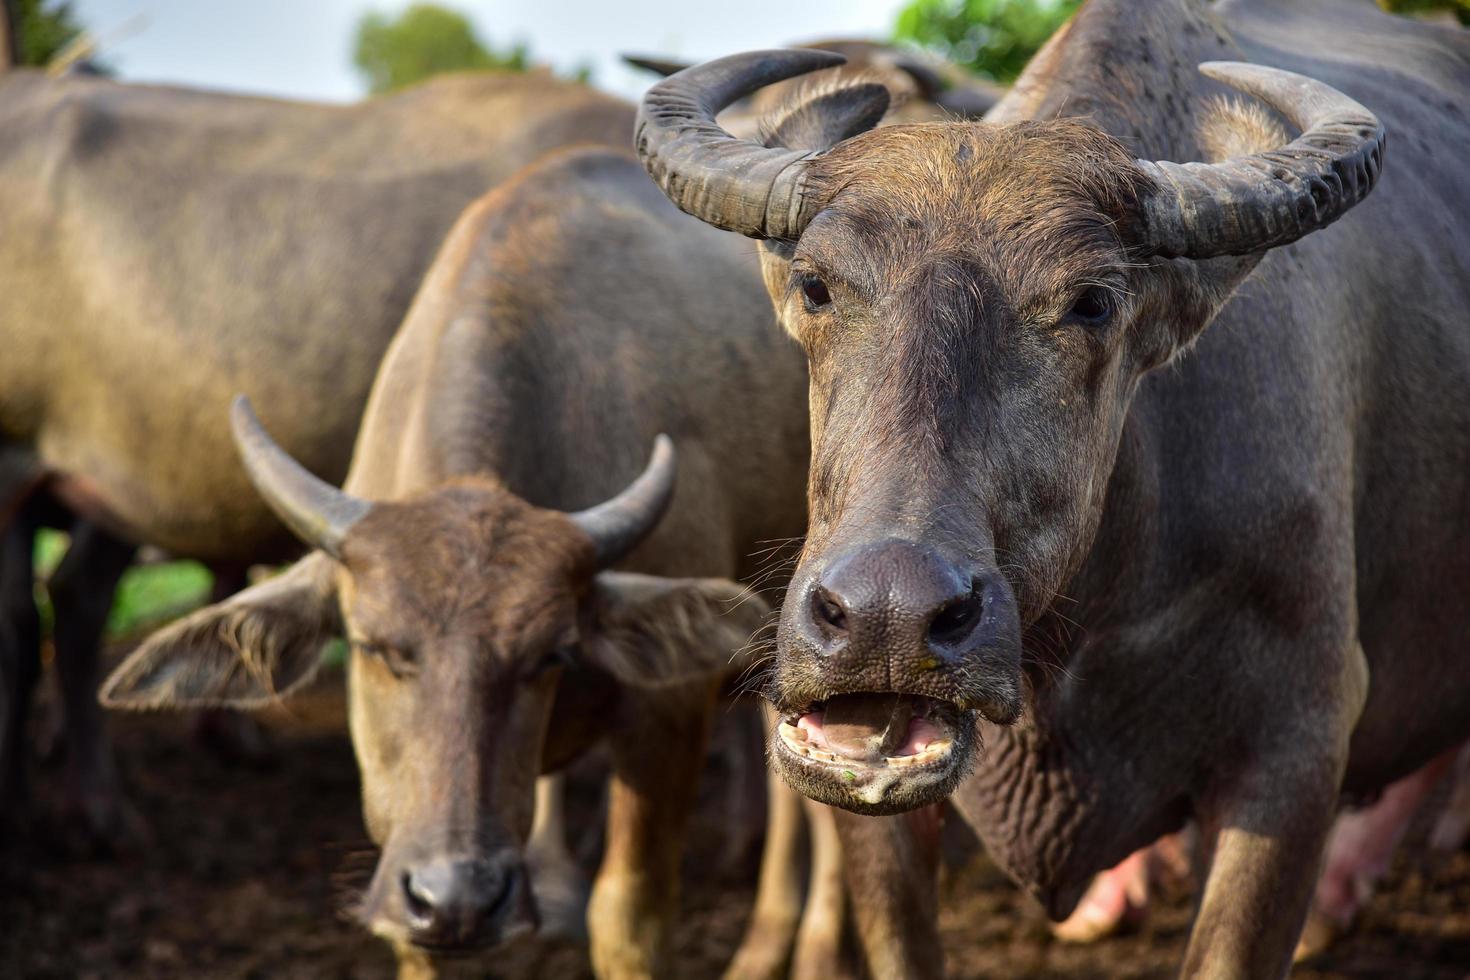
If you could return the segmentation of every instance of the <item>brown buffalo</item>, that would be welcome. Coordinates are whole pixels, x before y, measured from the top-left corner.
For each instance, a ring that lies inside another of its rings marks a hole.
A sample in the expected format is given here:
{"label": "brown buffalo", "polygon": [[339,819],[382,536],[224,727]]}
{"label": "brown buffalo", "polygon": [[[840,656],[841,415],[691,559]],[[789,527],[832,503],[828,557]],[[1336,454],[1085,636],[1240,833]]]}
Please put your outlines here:
{"label": "brown buffalo", "polygon": [[[610,743],[613,771],[606,851],[588,913],[594,967],[602,975],[649,975],[665,963],[681,841],[715,693],[766,608],[730,580],[756,577],[760,542],[799,534],[804,523],[805,367],[763,302],[755,258],[735,240],[677,213],[626,153],[585,149],[550,156],[470,207],[450,234],[378,372],[343,491],[317,479],[276,444],[242,401],[234,410],[237,439],[260,494],[314,552],[280,576],[159,632],[122,666],[103,691],[110,704],[133,707],[261,704],[289,694],[313,674],[322,640],[342,631],[352,642],[349,676],[351,730],[362,772],[365,823],[383,851],[361,906],[362,920],[413,960],[425,954],[490,947],[534,929],[536,916],[523,858],[537,773],[558,768],[600,739]],[[269,427],[275,407],[259,401]]]}
{"label": "brown buffalo", "polygon": [[97,644],[116,582],[140,543],[203,560],[234,579],[251,563],[288,557],[300,549],[252,489],[232,449],[222,405],[240,389],[269,407],[277,438],[315,471],[340,479],[376,366],[444,234],[468,202],[550,148],[583,141],[626,146],[632,106],[546,74],[447,76],[395,95],[348,106],[313,105],[74,77],[55,79],[24,69],[0,73],[0,325],[0,816],[15,816],[22,793],[21,736],[31,689],[39,672],[39,625],[32,597],[31,540],[42,523],[75,528],[72,549],[49,584],[57,612],[56,649],[66,708],[69,794],[86,834],[103,845],[118,837],[124,812],[95,700]]}
{"label": "brown buffalo", "polygon": [[[1097,872],[1193,817],[1213,856],[1183,969],[1189,976],[1275,976],[1287,970],[1339,798],[1373,793],[1466,737],[1470,706],[1465,657],[1467,411],[1459,394],[1470,372],[1464,329],[1470,294],[1467,186],[1459,164],[1470,152],[1470,34],[1386,15],[1366,3],[1093,0],[1045,49],[986,123],[893,127],[842,139],[862,105],[762,147],[721,133],[709,113],[762,84],[831,63],[811,53],[761,53],[709,64],[658,84],[644,102],[637,143],[649,169],[680,206],[722,227],[763,239],[766,282],[783,325],[806,347],[812,374],[811,532],[784,606],[773,698],[787,715],[775,756],[790,780],[816,798],[872,813],[923,805],[951,792],[995,857],[1061,918]],[[1395,173],[1375,192],[1390,132]],[[1228,99],[1221,81],[1262,101]]]}

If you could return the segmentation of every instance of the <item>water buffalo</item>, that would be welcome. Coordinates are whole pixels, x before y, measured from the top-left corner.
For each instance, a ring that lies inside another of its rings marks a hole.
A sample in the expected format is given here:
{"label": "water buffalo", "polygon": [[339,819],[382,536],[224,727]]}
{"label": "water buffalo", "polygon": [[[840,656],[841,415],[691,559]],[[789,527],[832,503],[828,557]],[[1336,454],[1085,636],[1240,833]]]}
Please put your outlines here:
{"label": "water buffalo", "polygon": [[14,816],[22,790],[21,738],[29,695],[39,673],[39,626],[32,598],[31,542],[37,526],[85,520],[50,585],[57,615],[56,650],[67,723],[68,793],[85,835],[103,844],[119,836],[124,812],[95,700],[97,644],[115,585],[138,544],[151,544],[237,574],[250,563],[289,557],[300,549],[252,489],[232,449],[222,405],[239,389],[270,407],[276,435],[291,452],[327,477],[341,478],[374,371],[422,275],[455,217],[476,195],[551,148],[581,141],[626,146],[632,106],[544,73],[442,77],[402,93],[349,106],[313,105],[74,77],[53,80],[37,70],[0,71],[0,325],[0,793],[0,815]]}
{"label": "water buffalo", "polygon": [[[721,113],[720,126],[737,135],[755,135],[761,119],[799,101],[797,93],[836,83],[873,82],[887,88],[891,102],[884,124],[919,122],[958,117],[978,119],[991,109],[1005,93],[1003,87],[970,74],[958,66],[914,51],[862,39],[843,38],[814,41],[799,47],[835,52],[847,60],[840,66],[815,71],[806,77],[775,83],[750,94]],[[691,65],[662,58],[624,55],[629,64],[667,77]]]}
{"label": "water buffalo", "polygon": [[405,964],[433,952],[489,947],[534,929],[536,914],[522,862],[536,774],[562,766],[599,738],[609,741],[613,768],[606,851],[587,915],[593,965],[601,976],[657,974],[666,955],[682,834],[716,691],[766,608],[730,580],[755,578],[761,542],[799,534],[805,523],[805,361],[773,322],[754,257],[739,241],[677,213],[629,153],[579,148],[548,157],[472,205],[450,234],[381,364],[342,491],[312,475],[267,434],[290,409],[260,400],[264,428],[242,401],[233,411],[236,437],[257,489],[313,552],[279,576],[161,630],[124,663],[103,688],[108,704],[125,707],[254,706],[288,694],[312,675],[322,639],[341,631],[350,638],[349,697],[352,735],[362,773],[365,824],[383,852],[359,910],[365,924],[398,946]]}
{"label": "water buffalo", "polygon": [[[720,131],[711,114],[761,84],[832,64],[813,52],[760,53],[714,62],[657,84],[644,101],[636,141],[648,169],[678,204],[709,222],[762,240],[766,283],[779,317],[809,354],[812,434],[809,537],[784,605],[772,697],[786,716],[774,756],[788,778],[810,796],[865,812],[890,812],[954,796],[995,857],[1060,919],[1096,873],[1193,817],[1212,857],[1183,966],[1186,975],[1273,977],[1287,970],[1338,801],[1375,792],[1470,734],[1464,591],[1470,579],[1470,411],[1465,407],[1470,191],[1460,171],[1470,148],[1470,34],[1386,15],[1368,3],[1093,0],[1049,44],[985,123],[893,127],[838,140],[862,105],[826,117],[832,131],[741,142]],[[1385,130],[1393,134],[1395,173],[1370,195],[1383,163]],[[1231,99],[1219,80],[1260,100]]]}

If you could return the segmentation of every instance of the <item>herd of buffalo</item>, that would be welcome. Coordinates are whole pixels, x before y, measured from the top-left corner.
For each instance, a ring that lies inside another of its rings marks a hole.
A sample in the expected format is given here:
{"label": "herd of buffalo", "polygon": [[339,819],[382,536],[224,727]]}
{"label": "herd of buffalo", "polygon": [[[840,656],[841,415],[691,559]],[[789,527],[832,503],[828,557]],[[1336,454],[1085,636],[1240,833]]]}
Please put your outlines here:
{"label": "herd of buffalo", "polygon": [[[539,930],[584,928],[597,976],[671,976],[682,845],[715,714],[762,694],[771,785],[759,895],[731,977],[838,975],[826,912],[846,894],[868,976],[939,977],[937,839],[943,815],[970,825],[992,859],[1067,928],[1103,928],[1150,851],[1191,849],[1201,882],[1183,976],[1278,978],[1311,937],[1349,920],[1412,813],[1453,772],[1470,720],[1470,30],[1385,14],[1368,0],[1090,0],[1003,92],[914,53],[853,41],[738,54],[695,66],[669,65],[637,106],[547,73],[450,75],[349,107],[295,103],[20,69],[0,24],[0,823],[23,835],[27,709],[42,669],[33,540],[48,525],[69,532],[69,551],[48,581],[66,742],[66,819],[100,840],[135,830],[102,709],[252,709],[288,699],[316,677],[327,642],[345,637],[350,728],[376,866],[355,915],[395,949],[401,976],[433,976]],[[103,680],[98,649],[117,581],[142,547],[203,561],[215,574],[215,601],[150,636]],[[601,743],[609,763],[603,859],[588,895],[565,857],[556,773]],[[796,876],[802,822],[813,840],[811,887]],[[792,563],[764,560],[771,542],[801,540]]]}

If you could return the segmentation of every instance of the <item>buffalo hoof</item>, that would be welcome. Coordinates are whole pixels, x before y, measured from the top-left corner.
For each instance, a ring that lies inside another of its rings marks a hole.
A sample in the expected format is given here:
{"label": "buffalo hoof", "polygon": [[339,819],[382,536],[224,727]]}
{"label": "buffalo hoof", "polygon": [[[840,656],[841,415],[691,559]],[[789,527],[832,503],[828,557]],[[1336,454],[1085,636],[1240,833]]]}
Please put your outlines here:
{"label": "buffalo hoof", "polygon": [[1096,876],[1077,907],[1067,919],[1052,926],[1052,935],[1064,942],[1083,944],[1095,942],[1141,923],[1146,916],[1155,886],[1161,886],[1167,890],[1183,887],[1189,879],[1188,845],[1183,833],[1166,835],[1154,844],[1135,852],[1115,867]]}
{"label": "buffalo hoof", "polygon": [[1453,853],[1463,849],[1470,838],[1470,809],[1452,809],[1446,811],[1438,818],[1428,838],[1429,846],[1437,851]]}
{"label": "buffalo hoof", "polygon": [[723,980],[779,980],[786,975],[798,922],[792,921],[760,923],[748,931],[723,975]]}
{"label": "buffalo hoof", "polygon": [[1053,937],[1064,942],[1080,944],[1092,943],[1117,933],[1126,925],[1136,923],[1145,913],[1148,901],[1147,850],[1140,850],[1112,869],[1096,876],[1077,907],[1067,919],[1051,926]]}
{"label": "buffalo hoof", "polygon": [[1332,917],[1314,909],[1309,915],[1301,936],[1293,954],[1293,963],[1300,962],[1325,953],[1343,933],[1343,927]]}

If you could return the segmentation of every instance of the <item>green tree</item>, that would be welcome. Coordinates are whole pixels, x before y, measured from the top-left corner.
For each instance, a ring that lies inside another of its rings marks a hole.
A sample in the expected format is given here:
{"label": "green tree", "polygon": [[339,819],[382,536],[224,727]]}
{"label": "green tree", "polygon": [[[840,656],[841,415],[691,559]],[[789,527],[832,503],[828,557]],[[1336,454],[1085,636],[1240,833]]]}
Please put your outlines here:
{"label": "green tree", "polygon": [[[900,10],[895,28],[895,38],[936,50],[948,59],[977,73],[1006,83],[1013,81],[1039,47],[1081,6],[1081,0],[912,0]],[[1392,12],[1411,15],[1452,11],[1462,24],[1470,25],[1470,0],[1378,0],[1381,7]]]}
{"label": "green tree", "polygon": [[1008,83],[1019,74],[1031,57],[1050,36],[1080,5],[1080,0],[913,0],[899,12],[895,33],[897,40],[911,42],[933,49],[977,74]]}
{"label": "green tree", "polygon": [[368,12],[358,22],[354,52],[354,64],[365,77],[372,92],[379,93],[404,87],[439,73],[463,70],[501,70],[524,71],[529,67],[529,54],[525,45],[516,44],[503,51],[495,51],[478,38],[468,18],[458,12],[430,3],[414,3],[395,19],[378,12]]}
{"label": "green tree", "polygon": [[19,64],[44,67],[61,49],[82,34],[82,27],[75,17],[71,3],[66,0],[5,0],[15,20]]}
{"label": "green tree", "polygon": [[1378,0],[1381,7],[1392,12],[1410,15],[1447,11],[1453,12],[1461,24],[1470,25],[1470,0]]}

